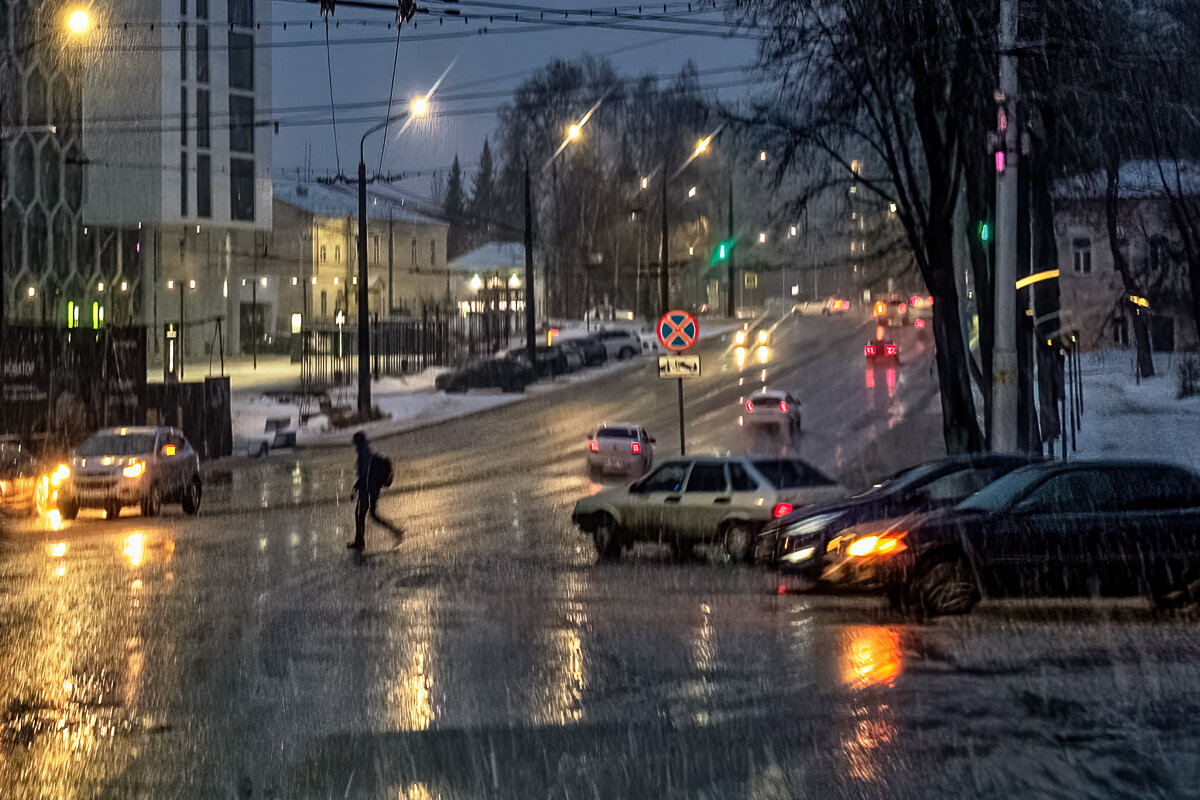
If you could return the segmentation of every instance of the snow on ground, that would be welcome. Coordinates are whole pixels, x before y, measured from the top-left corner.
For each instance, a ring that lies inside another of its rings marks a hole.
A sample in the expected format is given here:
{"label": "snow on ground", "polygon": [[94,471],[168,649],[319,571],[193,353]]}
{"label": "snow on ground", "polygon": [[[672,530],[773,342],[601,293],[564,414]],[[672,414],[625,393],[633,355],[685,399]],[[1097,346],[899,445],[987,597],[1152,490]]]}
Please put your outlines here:
{"label": "snow on ground", "polygon": [[1200,397],[1177,399],[1176,357],[1172,354],[1155,354],[1156,376],[1137,382],[1134,375],[1132,350],[1106,350],[1085,354],[1082,358],[1083,415],[1075,454],[1079,457],[1121,457],[1166,460],[1200,470]]}

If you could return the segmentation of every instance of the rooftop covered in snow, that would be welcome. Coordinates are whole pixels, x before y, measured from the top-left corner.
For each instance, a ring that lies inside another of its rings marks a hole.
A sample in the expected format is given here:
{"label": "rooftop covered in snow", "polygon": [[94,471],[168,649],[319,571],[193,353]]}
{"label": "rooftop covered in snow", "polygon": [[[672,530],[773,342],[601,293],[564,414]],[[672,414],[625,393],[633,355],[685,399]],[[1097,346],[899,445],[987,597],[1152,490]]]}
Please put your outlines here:
{"label": "rooftop covered in snow", "polygon": [[[358,197],[357,186],[353,184],[273,180],[273,198],[318,216],[329,217],[356,217],[358,212]],[[367,186],[367,219],[391,220],[408,223],[446,226],[447,222],[417,210],[412,202],[385,184],[379,183]]]}
{"label": "rooftop covered in snow", "polygon": [[448,266],[448,270],[474,274],[498,270],[523,269],[525,265],[525,250],[523,244],[516,242],[492,242],[452,259]]}

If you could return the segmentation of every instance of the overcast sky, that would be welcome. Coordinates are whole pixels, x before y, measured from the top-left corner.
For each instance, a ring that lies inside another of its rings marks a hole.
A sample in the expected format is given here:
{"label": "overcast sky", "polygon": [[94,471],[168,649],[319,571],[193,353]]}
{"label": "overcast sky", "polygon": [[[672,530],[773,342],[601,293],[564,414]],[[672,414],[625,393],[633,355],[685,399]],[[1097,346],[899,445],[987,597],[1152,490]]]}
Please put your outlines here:
{"label": "overcast sky", "polygon": [[[710,35],[682,35],[677,22],[620,22],[635,29],[584,28],[489,22],[487,16],[439,22],[427,15],[417,15],[415,28],[405,25],[401,37],[395,85],[396,107],[403,108],[411,97],[424,92],[449,68],[440,91],[450,94],[473,94],[473,98],[443,103],[438,108],[480,112],[427,120],[398,135],[392,129],[383,164],[385,173],[446,167],[457,152],[465,166],[476,163],[483,140],[496,126],[495,110],[528,73],[556,57],[575,59],[581,54],[608,55],[621,73],[675,73],[691,58],[701,71],[751,65],[754,58],[753,41],[718,37],[720,14],[686,15],[687,2],[670,2],[667,11],[677,19],[701,20],[696,29]],[[311,145],[311,162],[315,175],[337,172],[333,128],[329,123],[329,86],[323,25],[316,4],[283,1],[273,3],[273,118],[283,120],[274,146],[274,173],[277,177],[304,166],[306,142]],[[330,20],[333,96],[338,106],[337,147],[343,174],[355,174],[359,139],[366,127],[384,118],[395,52],[395,28],[387,30],[388,14],[341,6]],[[382,135],[373,133],[366,145],[368,172],[373,173],[378,164]],[[547,0],[546,6],[557,8],[600,8],[594,0]],[[711,86],[739,81],[744,76],[731,72],[701,77],[702,85]],[[424,176],[406,185],[427,195],[430,180]],[[725,88],[721,96],[726,99],[745,92],[745,88]],[[445,36],[471,33],[485,26],[490,30],[484,35]],[[661,5],[644,7],[646,13],[663,10]],[[637,5],[617,5],[621,10],[637,11]],[[464,14],[480,9],[463,6]],[[344,107],[354,103],[375,105]]]}

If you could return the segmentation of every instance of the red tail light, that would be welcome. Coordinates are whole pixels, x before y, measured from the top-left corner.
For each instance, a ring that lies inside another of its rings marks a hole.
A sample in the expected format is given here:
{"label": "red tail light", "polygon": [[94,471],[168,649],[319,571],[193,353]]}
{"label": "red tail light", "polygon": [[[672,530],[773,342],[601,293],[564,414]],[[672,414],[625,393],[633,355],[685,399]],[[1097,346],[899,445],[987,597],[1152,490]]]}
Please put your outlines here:
{"label": "red tail light", "polygon": [[754,406],[751,401],[747,401],[745,405],[746,409],[748,413],[754,413]]}
{"label": "red tail light", "polygon": [[885,355],[890,356],[896,356],[898,353],[898,346],[893,344],[885,345]]}
{"label": "red tail light", "polygon": [[634,454],[641,454],[641,446],[639,442],[635,441],[631,443],[631,452]]}
{"label": "red tail light", "polygon": [[924,319],[920,318],[915,320],[914,325],[917,329],[924,329],[926,324]]}
{"label": "red tail light", "polygon": [[788,413],[788,404],[784,401],[780,401],[779,406],[780,412],[785,414]]}
{"label": "red tail light", "polygon": [[910,297],[910,306],[916,306],[920,303],[920,298],[916,296]]}
{"label": "red tail light", "polygon": [[588,442],[589,451],[594,452],[598,452],[599,448],[599,444],[597,440],[593,439]]}
{"label": "red tail light", "polygon": [[869,344],[864,347],[864,352],[866,356],[876,356],[876,348],[874,344]]}
{"label": "red tail light", "polygon": [[899,308],[899,312],[903,314],[907,312],[908,308],[907,304],[901,303],[900,302]]}
{"label": "red tail light", "polygon": [[789,503],[778,503],[773,510],[773,517],[778,518],[783,517],[789,514],[793,511],[793,505]]}

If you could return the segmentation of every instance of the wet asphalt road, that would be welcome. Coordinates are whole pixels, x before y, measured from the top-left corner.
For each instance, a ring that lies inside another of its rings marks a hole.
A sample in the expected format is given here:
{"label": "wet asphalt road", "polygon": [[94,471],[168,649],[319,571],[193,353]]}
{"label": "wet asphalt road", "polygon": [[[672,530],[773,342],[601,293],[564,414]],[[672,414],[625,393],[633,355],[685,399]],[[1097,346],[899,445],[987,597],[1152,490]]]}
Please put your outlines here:
{"label": "wet asphalt road", "polygon": [[[236,465],[208,488],[201,516],[82,518],[61,532],[20,527],[0,540],[0,787],[11,797],[375,797],[426,798],[1193,797],[1198,795],[1200,641],[1190,618],[1155,619],[1141,602],[985,603],[970,617],[923,624],[889,614],[875,599],[781,594],[772,572],[700,560],[678,565],[652,549],[603,566],[568,521],[573,500],[599,487],[583,475],[584,438],[601,418],[643,421],[658,438],[660,457],[678,448],[674,390],[647,361],[601,379],[377,443],[396,463],[398,480],[381,509],[408,529],[401,543],[376,527],[361,558],[343,549],[352,532],[350,452],[317,450]],[[893,374],[863,368],[864,329],[849,320],[800,319],[779,325],[766,365],[754,353],[740,369],[725,342],[706,342],[703,378],[688,385],[688,451],[787,447],[857,488],[884,471],[936,455],[938,431],[927,344],[902,338],[904,361]],[[802,399],[806,434],[794,444],[747,439],[735,422],[740,399],[764,381],[791,390]]]}

